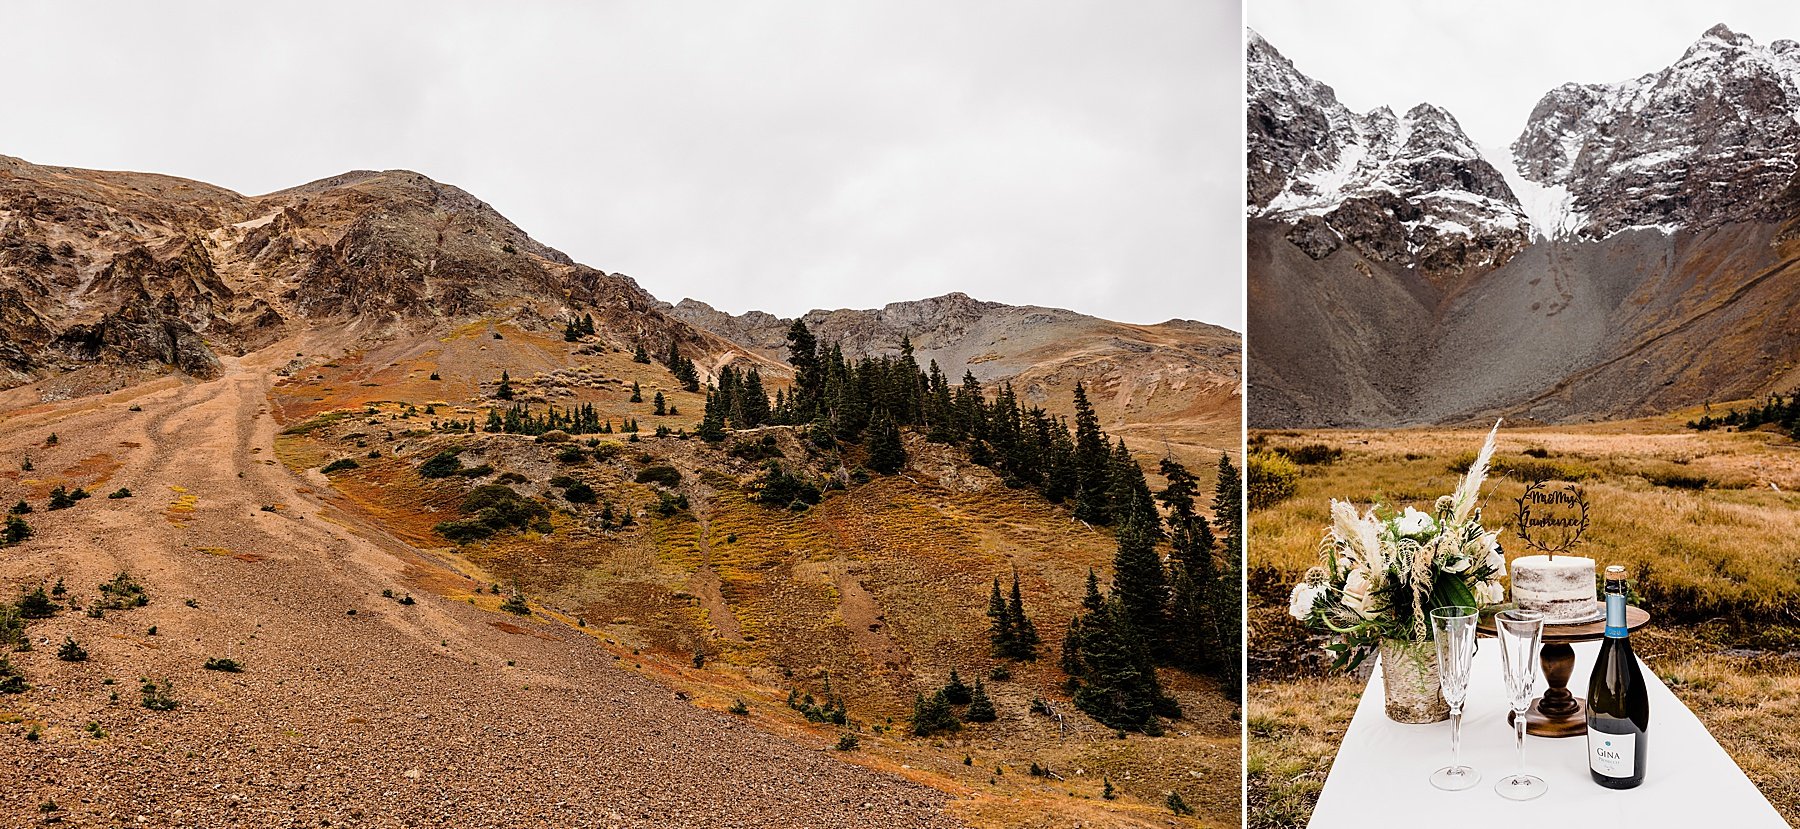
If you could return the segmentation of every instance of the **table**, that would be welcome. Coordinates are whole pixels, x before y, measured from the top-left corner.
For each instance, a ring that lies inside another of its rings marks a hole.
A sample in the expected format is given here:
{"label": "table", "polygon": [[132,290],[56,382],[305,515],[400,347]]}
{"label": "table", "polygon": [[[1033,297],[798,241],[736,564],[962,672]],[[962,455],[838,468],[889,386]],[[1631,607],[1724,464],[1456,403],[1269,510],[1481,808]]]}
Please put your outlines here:
{"label": "table", "polygon": [[[1508,802],[1493,791],[1494,782],[1514,772],[1517,762],[1496,641],[1483,638],[1475,656],[1463,727],[1462,760],[1483,775],[1476,787],[1460,792],[1444,792],[1429,785],[1429,773],[1450,763],[1449,722],[1406,726],[1385,717],[1379,664],[1371,676],[1315,808],[1310,825],[1314,829],[1349,827],[1396,829],[1454,824],[1460,829],[1478,827],[1709,826],[1745,829],[1789,826],[1693,715],[1646,665],[1641,666],[1650,694],[1650,723],[1646,781],[1636,789],[1615,792],[1593,783],[1586,765],[1586,740],[1526,737],[1526,769],[1547,781],[1548,791],[1535,801]],[[1568,690],[1584,698],[1599,642],[1575,643],[1576,663]],[[1539,676],[1539,693],[1547,683]]]}

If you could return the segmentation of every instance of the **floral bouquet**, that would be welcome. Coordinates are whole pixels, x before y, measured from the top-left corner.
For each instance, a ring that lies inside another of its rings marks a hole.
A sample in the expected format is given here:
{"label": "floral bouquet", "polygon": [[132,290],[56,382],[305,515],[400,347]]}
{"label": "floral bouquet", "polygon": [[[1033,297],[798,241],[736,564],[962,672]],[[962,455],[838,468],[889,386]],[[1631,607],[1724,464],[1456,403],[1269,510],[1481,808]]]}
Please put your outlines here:
{"label": "floral bouquet", "polygon": [[1505,601],[1505,589],[1498,580],[1505,575],[1505,562],[1496,531],[1485,530],[1480,521],[1479,496],[1495,447],[1498,422],[1453,494],[1438,498],[1430,514],[1409,506],[1397,513],[1378,504],[1359,515],[1351,502],[1331,501],[1332,523],[1320,545],[1320,561],[1292,591],[1289,612],[1317,631],[1334,637],[1326,649],[1336,654],[1335,668],[1353,668],[1380,647],[1397,646],[1416,651],[1421,643],[1429,649],[1431,609],[1447,606],[1489,607]]}

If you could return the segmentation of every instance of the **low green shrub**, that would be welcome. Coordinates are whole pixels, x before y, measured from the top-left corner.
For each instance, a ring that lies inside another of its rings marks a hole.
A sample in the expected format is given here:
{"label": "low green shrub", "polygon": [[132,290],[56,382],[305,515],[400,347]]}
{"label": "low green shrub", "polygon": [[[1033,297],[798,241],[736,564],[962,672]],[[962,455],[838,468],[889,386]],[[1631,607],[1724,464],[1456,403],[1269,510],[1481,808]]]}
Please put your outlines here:
{"label": "low green shrub", "polygon": [[120,572],[110,581],[99,586],[101,596],[97,603],[108,610],[122,610],[146,606],[149,602],[146,590],[127,572]]}
{"label": "low green shrub", "polygon": [[179,702],[172,697],[172,682],[166,678],[161,685],[152,680],[145,677],[142,681],[140,688],[142,708],[157,711],[171,711],[179,707]]}
{"label": "low green shrub", "polygon": [[570,503],[581,504],[592,504],[598,499],[598,495],[592,487],[585,482],[577,481],[564,489],[564,496]]}
{"label": "low green shrub", "polygon": [[672,488],[678,485],[682,479],[682,474],[672,466],[665,464],[646,466],[636,474],[635,481],[639,483],[653,483]]}
{"label": "low green shrub", "polygon": [[28,691],[31,687],[24,676],[10,661],[7,656],[0,654],[0,694],[19,694]]}
{"label": "low green shrub", "polygon": [[461,449],[446,449],[426,461],[419,467],[418,472],[421,477],[430,479],[445,478],[458,474],[463,469],[459,456]]}
{"label": "low green shrub", "polygon": [[441,522],[434,527],[439,534],[452,541],[460,543],[488,538],[497,533],[511,529],[535,528],[541,532],[549,532],[549,510],[542,502],[519,495],[509,487],[499,484],[489,484],[476,487],[466,496],[460,509],[468,518],[460,520]]}
{"label": "low green shrub", "polygon": [[1246,477],[1246,488],[1249,507],[1254,510],[1271,507],[1293,496],[1297,490],[1300,473],[1298,465],[1287,457],[1265,450],[1250,455]]}

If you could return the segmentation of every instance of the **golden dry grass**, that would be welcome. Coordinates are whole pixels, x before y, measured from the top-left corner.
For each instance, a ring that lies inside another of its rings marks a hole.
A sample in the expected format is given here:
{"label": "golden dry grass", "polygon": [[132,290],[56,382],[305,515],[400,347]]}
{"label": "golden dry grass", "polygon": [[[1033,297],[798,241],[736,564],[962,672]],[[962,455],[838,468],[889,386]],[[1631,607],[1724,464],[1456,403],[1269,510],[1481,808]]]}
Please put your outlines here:
{"label": "golden dry grass", "polygon": [[[1527,472],[1547,464],[1555,474],[1581,478],[1591,499],[1593,523],[1578,552],[1604,563],[1624,563],[1636,577],[1635,588],[1659,622],[1638,637],[1638,650],[1683,701],[1689,705],[1789,821],[1800,820],[1800,789],[1790,771],[1800,760],[1800,737],[1789,727],[1800,703],[1800,545],[1800,446],[1776,433],[1695,433],[1681,428],[1697,411],[1618,423],[1502,430],[1497,457]],[[1346,677],[1322,676],[1308,636],[1285,612],[1286,590],[1313,561],[1331,496],[1393,505],[1426,504],[1455,485],[1454,462],[1480,444],[1481,429],[1411,429],[1260,433],[1252,440],[1271,447],[1322,443],[1345,450],[1333,464],[1305,466],[1294,498],[1252,514],[1249,533],[1251,577],[1248,649],[1253,667],[1247,702],[1250,824],[1259,827],[1304,826],[1362,685]],[[1490,479],[1485,500],[1489,525],[1509,524],[1525,483],[1516,472]],[[1510,558],[1525,552],[1509,529],[1501,538]]]}

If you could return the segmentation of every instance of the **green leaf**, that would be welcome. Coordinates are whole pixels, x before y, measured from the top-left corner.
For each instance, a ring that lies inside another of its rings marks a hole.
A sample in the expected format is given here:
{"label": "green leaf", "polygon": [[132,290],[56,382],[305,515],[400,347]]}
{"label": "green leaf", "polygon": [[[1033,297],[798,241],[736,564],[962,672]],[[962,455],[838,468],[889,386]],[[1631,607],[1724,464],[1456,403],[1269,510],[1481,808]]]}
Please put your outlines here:
{"label": "green leaf", "polygon": [[1431,598],[1434,607],[1464,606],[1473,608],[1478,606],[1471,588],[1461,574],[1440,573],[1435,583]]}

